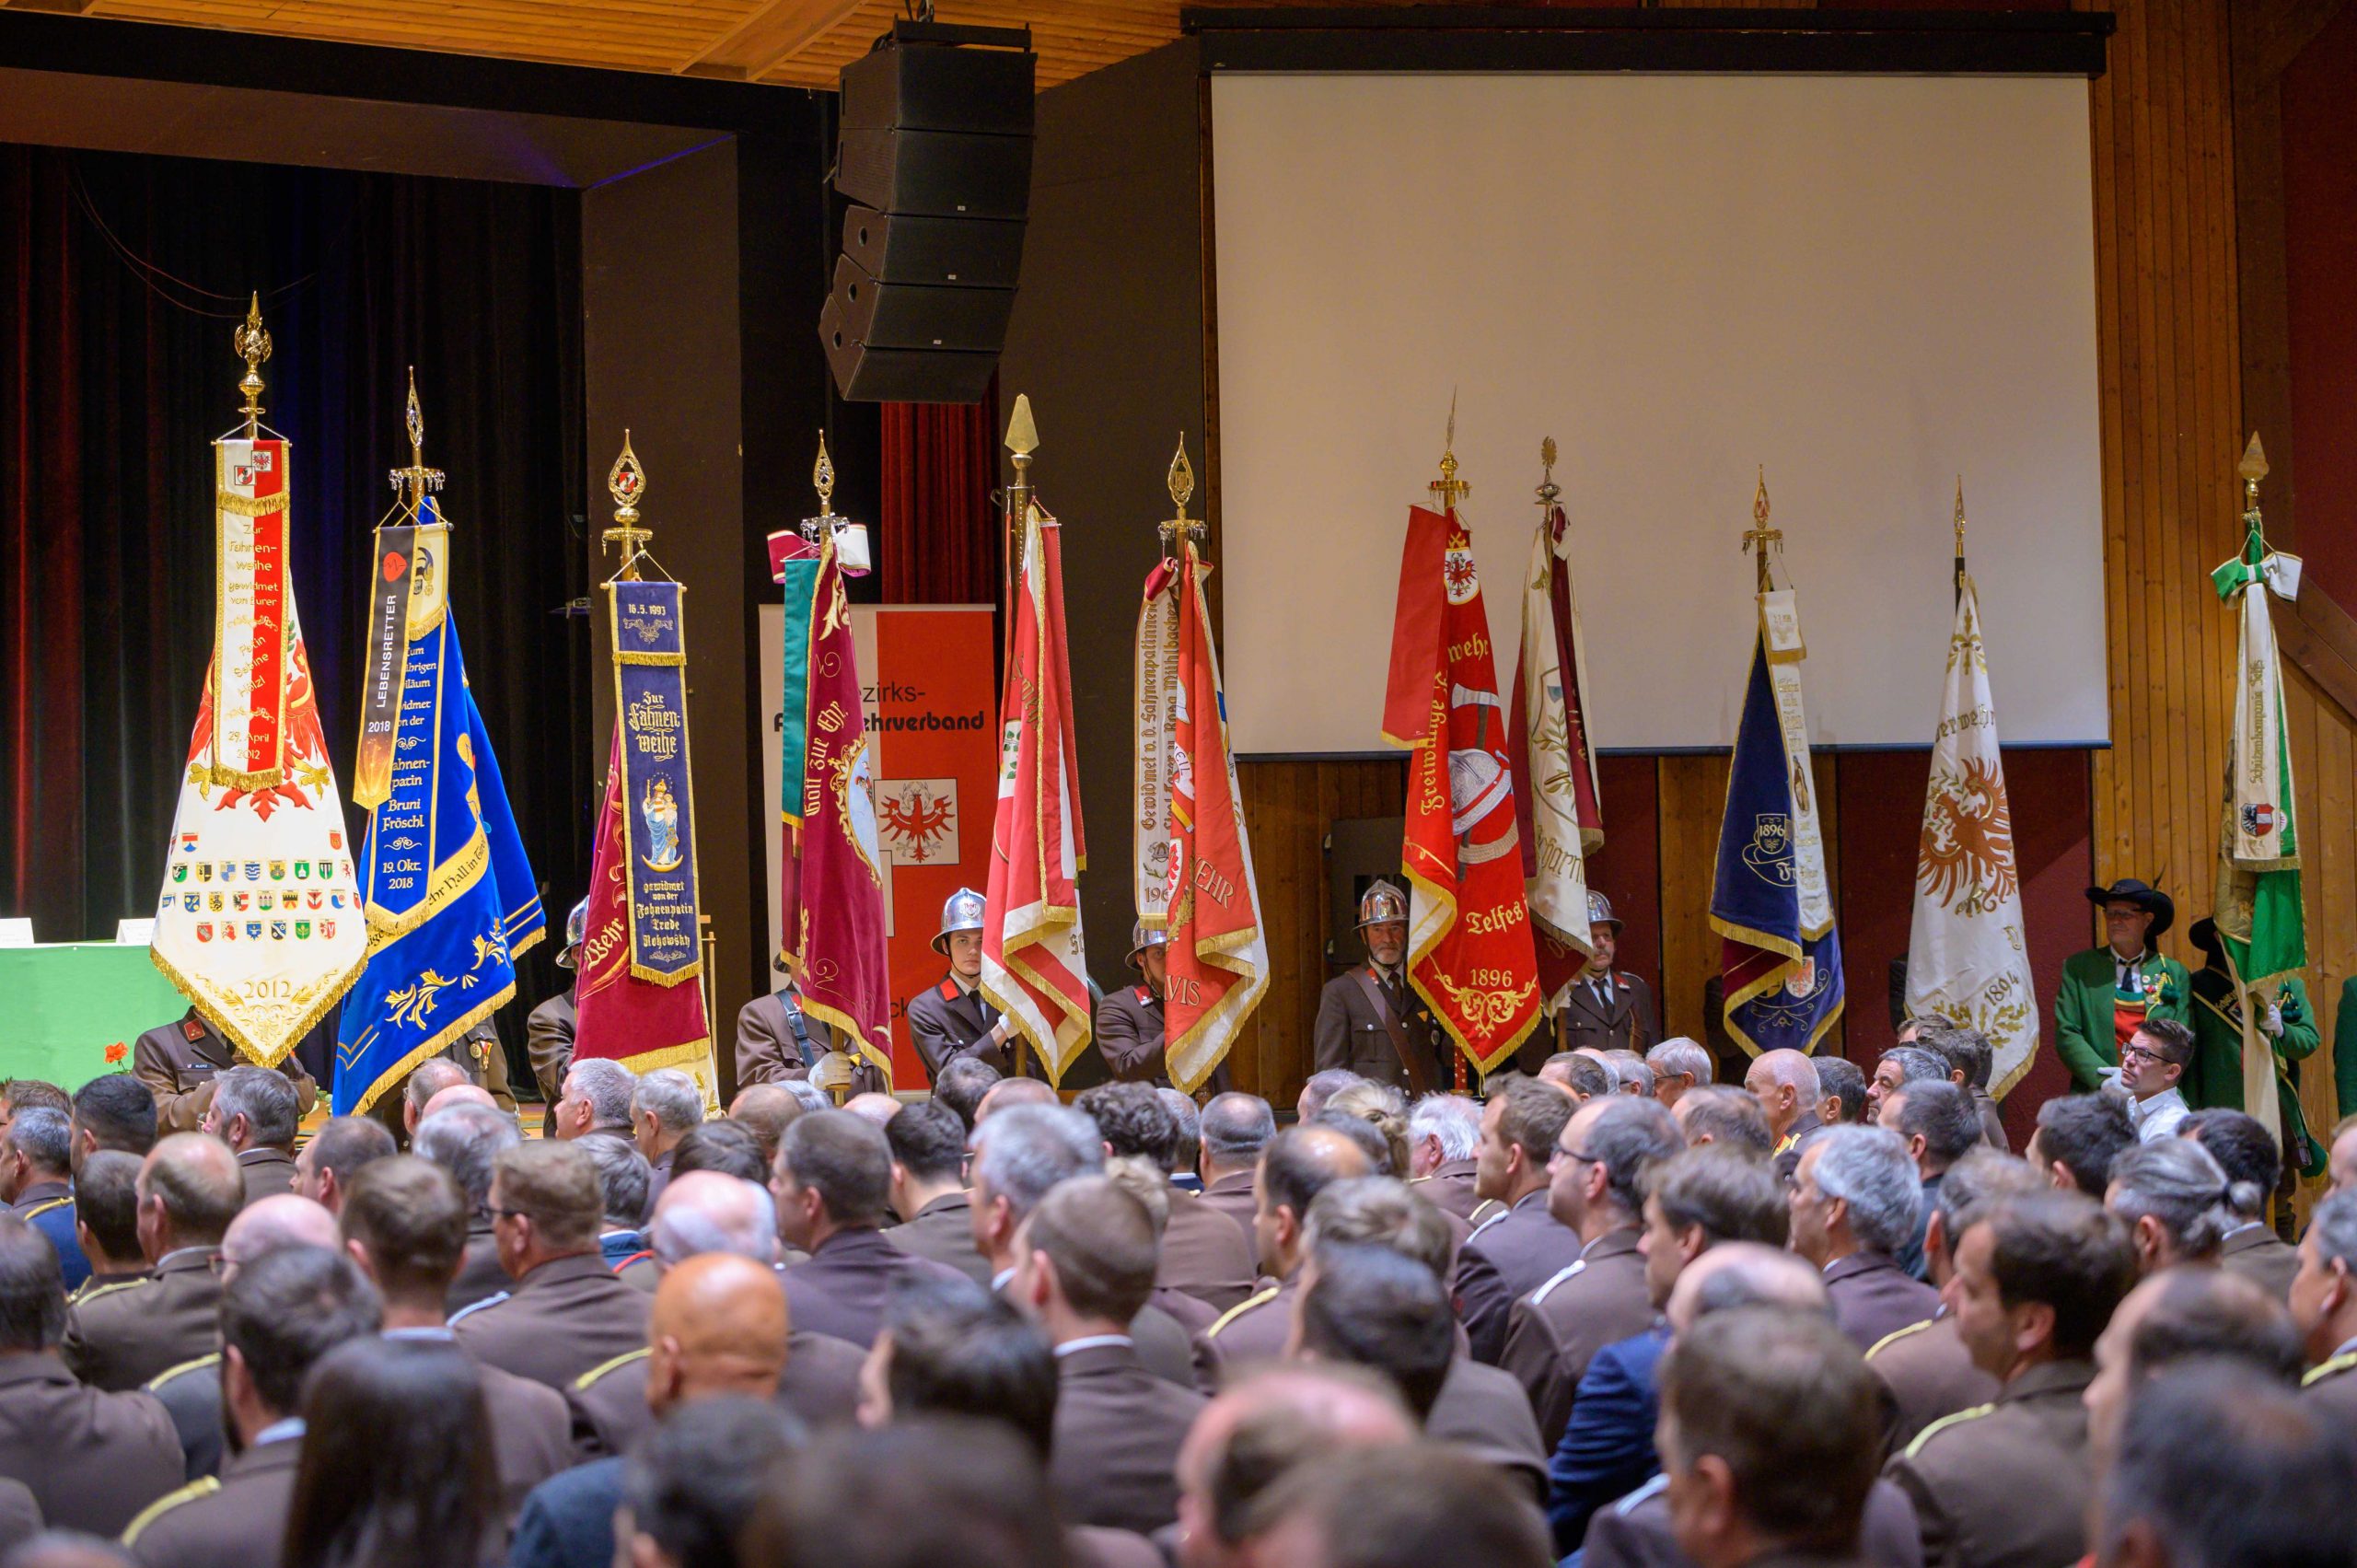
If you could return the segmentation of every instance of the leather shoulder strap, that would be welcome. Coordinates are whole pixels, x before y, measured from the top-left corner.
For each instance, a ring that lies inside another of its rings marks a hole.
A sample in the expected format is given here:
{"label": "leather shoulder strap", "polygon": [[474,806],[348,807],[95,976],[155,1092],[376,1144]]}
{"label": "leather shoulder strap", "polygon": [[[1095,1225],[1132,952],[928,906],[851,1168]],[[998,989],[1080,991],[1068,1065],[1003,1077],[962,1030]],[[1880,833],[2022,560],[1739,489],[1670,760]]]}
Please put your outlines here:
{"label": "leather shoulder strap", "polygon": [[1389,1006],[1381,988],[1375,981],[1371,968],[1363,963],[1353,970],[1353,976],[1371,1002],[1394,1047],[1395,1051],[1409,1077],[1411,1096],[1419,1098],[1431,1091],[1428,1068],[1411,1045],[1404,1026]]}

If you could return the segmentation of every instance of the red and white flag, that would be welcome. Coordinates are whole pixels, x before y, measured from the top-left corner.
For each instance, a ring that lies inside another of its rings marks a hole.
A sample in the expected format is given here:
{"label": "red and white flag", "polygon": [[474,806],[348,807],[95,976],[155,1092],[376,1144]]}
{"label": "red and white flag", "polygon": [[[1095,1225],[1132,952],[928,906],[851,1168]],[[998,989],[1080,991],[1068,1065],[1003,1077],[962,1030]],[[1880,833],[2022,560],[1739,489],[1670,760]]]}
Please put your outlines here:
{"label": "red and white flag", "polygon": [[1411,749],[1403,867],[1411,884],[1410,981],[1467,1059],[1486,1074],[1509,1057],[1541,1019],[1538,968],[1523,878],[1505,705],[1498,696],[1492,651],[1469,534],[1455,514],[1411,508],[1399,586],[1384,723],[1385,739]]}
{"label": "red and white flag", "polygon": [[1591,956],[1586,858],[1604,843],[1595,759],[1587,737],[1586,682],[1578,609],[1570,576],[1565,517],[1561,506],[1550,501],[1538,528],[1523,586],[1519,663],[1513,700],[1510,758],[1515,773],[1522,867],[1535,935],[1541,993],[1550,1007],[1557,1006]]}
{"label": "red and white flag", "polygon": [[1022,568],[1012,610],[1013,644],[1002,703],[1000,770],[984,928],[981,990],[1038,1057],[1051,1080],[1057,1080],[1092,1040],[1092,1023],[1077,878],[1086,863],[1064,617],[1059,526],[1034,502],[1026,505],[1019,543]]}
{"label": "red and white flag", "polygon": [[1217,1069],[1269,985],[1269,958],[1253,865],[1225,721],[1224,693],[1202,583],[1209,571],[1190,541],[1181,563],[1166,561],[1147,578],[1146,599],[1167,597],[1176,600],[1176,642],[1167,739],[1169,785],[1166,798],[1169,845],[1165,994],[1167,1065],[1172,1084],[1190,1094]]}

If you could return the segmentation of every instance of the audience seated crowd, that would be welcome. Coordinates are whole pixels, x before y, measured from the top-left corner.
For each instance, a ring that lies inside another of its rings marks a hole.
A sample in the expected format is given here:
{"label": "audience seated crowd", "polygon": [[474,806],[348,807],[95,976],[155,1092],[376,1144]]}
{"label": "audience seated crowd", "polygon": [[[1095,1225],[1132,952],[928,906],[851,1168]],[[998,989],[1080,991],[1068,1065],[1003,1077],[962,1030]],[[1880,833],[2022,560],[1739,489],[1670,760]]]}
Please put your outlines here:
{"label": "audience seated crowd", "polygon": [[1695,1041],[1563,1053],[1472,1098],[1319,1072],[1291,1106],[1115,1081],[1074,1098],[961,1057],[925,1099],[867,1094],[839,1109],[788,1084],[757,1084],[717,1117],[686,1074],[573,1063],[542,1139],[431,1062],[378,1110],[298,1132],[296,1087],[274,1070],[223,1072],[195,1131],[171,1131],[134,1077],[0,1090],[0,1568],[2300,1568],[2357,1560],[2357,1129],[2343,1128],[2297,1244],[2270,1212],[2283,1158],[2271,1129],[2232,1109],[2161,1115],[2129,1084],[2047,1101],[2017,1156],[1988,1094],[1988,1041],[1939,1019],[1914,1019],[1871,1067],[1771,1051],[1726,1086]]}

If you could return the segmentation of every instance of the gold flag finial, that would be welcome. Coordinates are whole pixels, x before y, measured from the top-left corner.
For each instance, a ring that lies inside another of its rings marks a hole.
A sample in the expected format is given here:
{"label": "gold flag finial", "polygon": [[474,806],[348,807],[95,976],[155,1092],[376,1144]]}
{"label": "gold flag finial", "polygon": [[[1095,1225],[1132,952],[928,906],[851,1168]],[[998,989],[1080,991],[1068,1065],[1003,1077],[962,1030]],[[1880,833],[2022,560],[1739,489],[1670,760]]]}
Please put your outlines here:
{"label": "gold flag finial", "polygon": [[600,537],[606,548],[619,547],[623,560],[615,580],[640,581],[637,564],[652,532],[641,525],[637,503],[643,499],[646,482],[643,469],[632,447],[630,433],[626,428],[622,448],[608,474],[608,489],[616,503],[613,527],[606,529]]}
{"label": "gold flag finial", "polygon": [[1166,558],[1175,558],[1182,541],[1200,543],[1205,536],[1205,524],[1187,516],[1187,504],[1195,489],[1195,477],[1188,458],[1183,431],[1166,477],[1168,493],[1174,504],[1174,515],[1157,525]]}
{"label": "gold flag finial", "polygon": [[411,515],[415,516],[425,494],[440,492],[446,476],[439,470],[426,467],[423,459],[424,423],[412,366],[409,370],[404,424],[412,448],[412,463],[406,468],[394,469],[389,473],[389,482]]}
{"label": "gold flag finial", "polygon": [[1967,522],[1960,472],[1956,478],[1956,494],[1953,519],[1955,540],[1955,552],[1959,561],[1964,555],[1964,544]]}
{"label": "gold flag finial", "polygon": [[259,296],[256,290],[250,297],[249,315],[233,334],[233,351],[246,362],[247,369],[238,385],[246,401],[240,411],[246,417],[250,432],[258,422],[262,411],[258,401],[264,385],[258,366],[270,358],[273,346],[271,335],[263,327],[259,306]]}
{"label": "gold flag finial", "polygon": [[813,469],[813,484],[820,499],[822,515],[831,514],[831,494],[836,482],[836,475],[822,430],[819,436],[818,455]]}
{"label": "gold flag finial", "polygon": [[1005,436],[1005,447],[1019,459],[1027,459],[1038,449],[1039,438],[1027,394],[1018,394]]}
{"label": "gold flag finial", "polygon": [[2254,430],[2236,470],[2245,483],[2246,509],[2255,511],[2258,506],[2258,483],[2269,474],[2270,469],[2258,434]]}
{"label": "gold flag finial", "polygon": [[1773,546],[1781,554],[1782,532],[1769,526],[1770,500],[1764,481],[1764,463],[1760,468],[1753,508],[1754,528],[1742,535],[1743,548],[1755,551],[1757,574],[1757,591],[1763,594],[1772,591],[1772,582],[1768,551]]}
{"label": "gold flag finial", "polygon": [[1445,513],[1453,511],[1457,502],[1470,494],[1470,483],[1457,480],[1458,464],[1453,451],[1454,429],[1457,412],[1457,391],[1453,389],[1450,409],[1445,435],[1444,450],[1439,462],[1440,478],[1428,485]]}
{"label": "gold flag finial", "polygon": [[1554,439],[1550,436],[1542,439],[1540,453],[1542,467],[1542,483],[1536,491],[1537,504],[1550,509],[1560,498],[1560,487],[1553,482],[1551,470],[1557,459],[1558,447]]}

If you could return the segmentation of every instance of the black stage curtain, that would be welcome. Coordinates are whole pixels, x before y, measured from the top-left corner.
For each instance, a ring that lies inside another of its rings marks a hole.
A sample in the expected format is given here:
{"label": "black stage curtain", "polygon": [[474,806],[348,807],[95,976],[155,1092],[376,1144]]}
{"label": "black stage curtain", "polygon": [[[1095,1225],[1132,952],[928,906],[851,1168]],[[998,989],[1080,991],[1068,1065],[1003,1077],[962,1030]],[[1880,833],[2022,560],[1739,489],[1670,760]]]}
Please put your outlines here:
{"label": "black stage curtain", "polygon": [[584,888],[592,797],[586,619],[562,610],[586,595],[579,203],[574,192],[535,187],[0,145],[0,913],[31,916],[41,941],[111,937],[117,918],[152,910],[212,639],[212,439],[238,423],[231,332],[257,288],[275,351],[265,367],[264,421],[293,442],[294,580],[331,756],[349,789],[370,530],[392,499],[386,471],[409,460],[402,422],[406,370],[413,365],[426,424],[426,462],[447,471],[456,614],[470,669],[551,920],[552,940],[527,958],[518,1003],[500,1021],[517,1044],[524,1008],[559,988],[552,958],[568,910]]}

